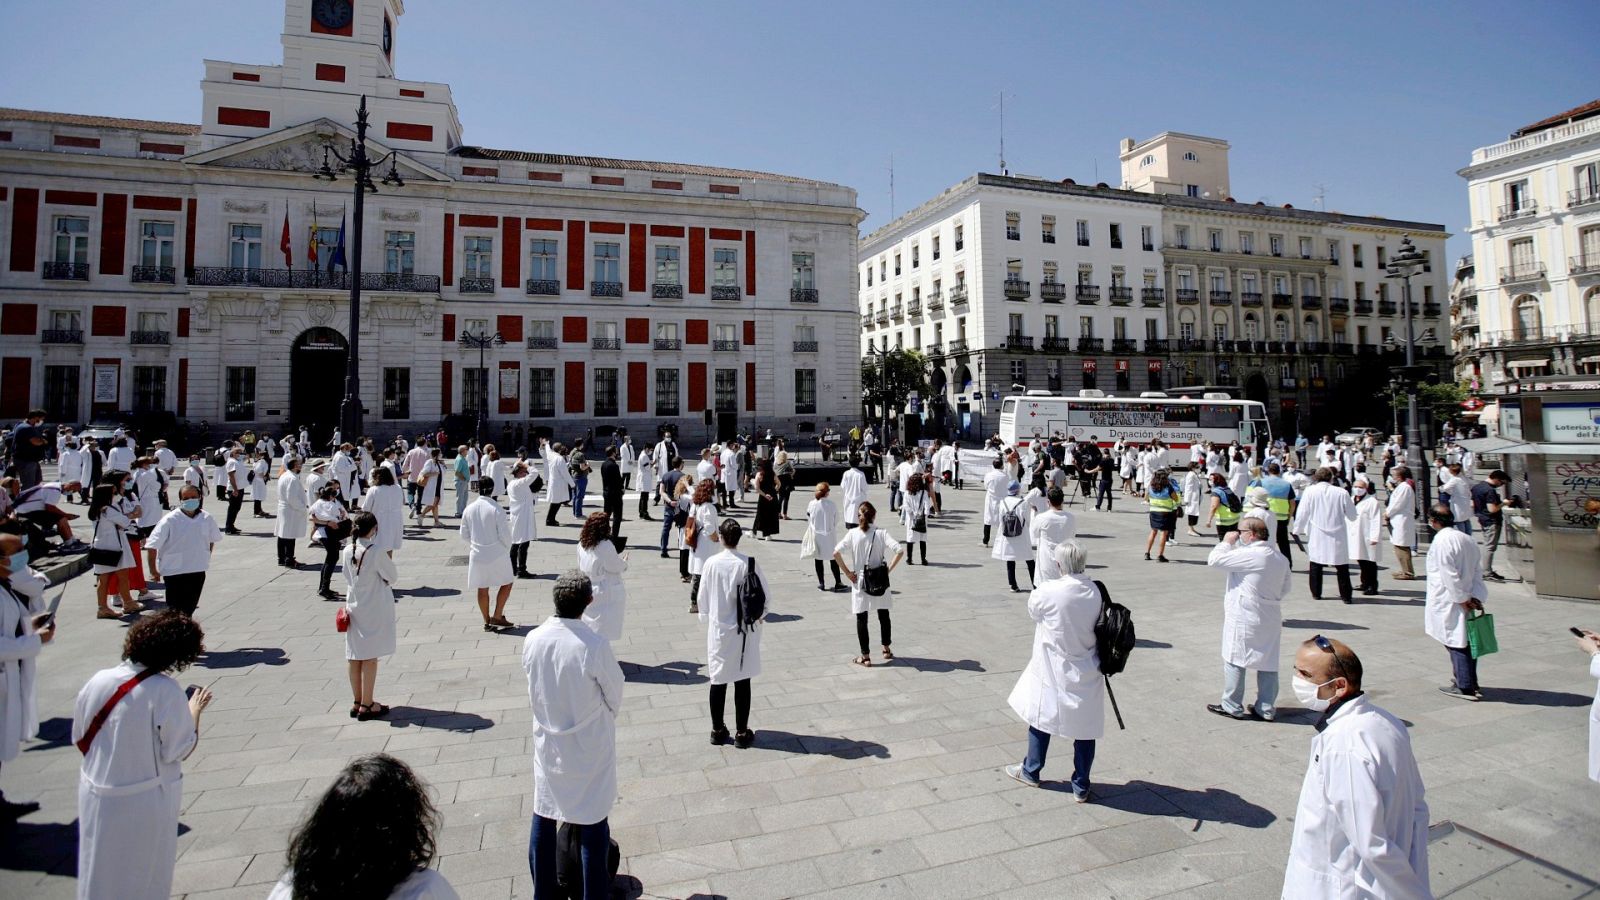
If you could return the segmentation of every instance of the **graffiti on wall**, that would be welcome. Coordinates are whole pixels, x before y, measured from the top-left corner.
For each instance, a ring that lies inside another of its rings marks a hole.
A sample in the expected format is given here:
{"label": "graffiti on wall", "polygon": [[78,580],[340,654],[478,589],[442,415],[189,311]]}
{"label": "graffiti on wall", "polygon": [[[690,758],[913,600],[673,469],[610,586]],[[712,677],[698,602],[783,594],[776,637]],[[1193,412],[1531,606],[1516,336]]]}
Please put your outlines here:
{"label": "graffiti on wall", "polygon": [[1551,457],[1549,461],[1550,491],[1550,520],[1552,527],[1579,528],[1594,528],[1600,524],[1600,518],[1595,511],[1600,505],[1600,460],[1592,458],[1566,457]]}

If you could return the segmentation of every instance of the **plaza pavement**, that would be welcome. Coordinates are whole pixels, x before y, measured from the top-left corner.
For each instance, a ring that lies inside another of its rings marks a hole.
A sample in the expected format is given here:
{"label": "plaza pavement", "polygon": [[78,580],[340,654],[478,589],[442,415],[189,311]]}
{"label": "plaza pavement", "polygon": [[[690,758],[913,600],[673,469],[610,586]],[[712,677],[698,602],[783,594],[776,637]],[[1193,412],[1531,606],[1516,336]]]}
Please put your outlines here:
{"label": "plaza pavement", "polygon": [[[856,648],[847,595],[817,592],[809,563],[796,559],[807,493],[798,493],[779,540],[747,543],[774,584],[761,677],[754,682],[753,749],[709,746],[702,625],[688,614],[675,563],[651,551],[660,524],[632,522],[626,633],[615,647],[629,678],[618,730],[620,796],[611,818],[633,897],[702,898],[1210,897],[1243,900],[1278,896],[1314,717],[1294,708],[1287,673],[1295,644],[1318,631],[1347,640],[1362,657],[1371,697],[1410,723],[1433,821],[1442,824],[1431,858],[1439,895],[1528,898],[1585,896],[1600,878],[1600,787],[1585,779],[1587,705],[1595,687],[1566,627],[1600,625],[1596,607],[1536,600],[1527,585],[1491,585],[1502,652],[1482,662],[1485,703],[1460,703],[1436,692],[1450,672],[1444,650],[1422,633],[1421,584],[1382,580],[1383,596],[1354,606],[1310,600],[1302,573],[1285,607],[1283,713],[1277,724],[1227,721],[1204,711],[1220,688],[1221,576],[1202,565],[1209,542],[1183,540],[1166,566],[1141,560],[1147,518],[1137,501],[1106,514],[1075,507],[1095,576],[1133,610],[1141,644],[1115,686],[1128,730],[1109,719],[1093,772],[1098,802],[1077,806],[1060,782],[1030,790],[1000,773],[1023,753],[1026,731],[1004,702],[1029,654],[1032,622],[979,541],[978,490],[948,491],[950,514],[932,521],[932,567],[895,570],[895,663],[866,670],[848,664]],[[342,638],[333,630],[334,605],[315,598],[316,571],[276,568],[269,523],[245,509],[242,535],[219,547],[198,616],[207,629],[208,656],[180,678],[215,690],[198,749],[187,763],[175,891],[190,898],[262,898],[280,873],[289,829],[349,758],[382,750],[408,761],[431,786],[443,816],[438,866],[464,898],[529,897],[526,850],[530,810],[529,710],[518,637],[484,633],[464,585],[463,550],[454,526],[413,532],[400,554],[399,652],[380,666],[377,698],[396,707],[388,722],[351,720]],[[57,639],[40,657],[39,701],[44,735],[0,773],[8,797],[43,803],[0,847],[0,897],[71,897],[78,755],[67,739],[74,696],[89,674],[116,661],[125,623],[94,621],[91,579],[69,581]],[[529,566],[544,574],[572,567],[577,527],[565,510],[558,530],[543,527]],[[549,615],[550,577],[518,583],[507,615],[527,627]],[[1059,747],[1044,771],[1048,780],[1070,774],[1070,748]],[[1537,866],[1508,846],[1549,861]],[[301,561],[321,558],[302,543]]]}

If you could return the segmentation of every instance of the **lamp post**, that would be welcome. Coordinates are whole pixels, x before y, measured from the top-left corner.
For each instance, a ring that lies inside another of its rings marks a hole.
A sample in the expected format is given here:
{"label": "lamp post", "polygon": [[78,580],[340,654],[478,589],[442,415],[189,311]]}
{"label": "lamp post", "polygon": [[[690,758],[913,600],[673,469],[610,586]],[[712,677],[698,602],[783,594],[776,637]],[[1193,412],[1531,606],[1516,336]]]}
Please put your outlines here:
{"label": "lamp post", "polygon": [[477,348],[480,356],[480,365],[478,369],[482,374],[483,384],[479,399],[475,432],[479,444],[483,445],[489,394],[489,389],[485,357],[486,350],[490,347],[503,345],[505,342],[500,333],[462,331],[457,341],[461,347],[468,349]]}
{"label": "lamp post", "polygon": [[890,351],[887,347],[881,349],[874,346],[869,342],[868,355],[879,358],[880,362],[881,415],[879,440],[882,446],[888,448],[889,390],[888,359]]}
{"label": "lamp post", "polygon": [[[389,169],[381,181],[387,187],[403,187],[404,183],[395,166],[396,153],[392,151],[383,157],[373,158],[368,155],[365,144],[368,121],[366,98],[363,94],[358,110],[355,135],[347,156],[328,143],[323,144],[324,157],[321,169],[312,177],[332,183],[336,181],[338,171],[351,172],[354,180],[351,238],[345,260],[349,286],[348,351],[344,398],[341,407],[340,422],[341,434],[358,441],[363,431],[363,412],[359,388],[359,321],[361,297],[361,269],[363,246],[364,200],[365,194],[378,192],[369,175],[388,161]],[[342,163],[337,171],[330,165],[330,155]]]}
{"label": "lamp post", "polygon": [[1431,506],[1431,483],[1424,472],[1417,404],[1417,386],[1421,374],[1415,360],[1417,337],[1413,332],[1410,278],[1422,271],[1427,261],[1407,235],[1402,238],[1401,249],[1391,257],[1386,268],[1386,278],[1400,279],[1402,287],[1405,363],[1400,376],[1407,394],[1406,465],[1414,477],[1422,481],[1423,512]]}

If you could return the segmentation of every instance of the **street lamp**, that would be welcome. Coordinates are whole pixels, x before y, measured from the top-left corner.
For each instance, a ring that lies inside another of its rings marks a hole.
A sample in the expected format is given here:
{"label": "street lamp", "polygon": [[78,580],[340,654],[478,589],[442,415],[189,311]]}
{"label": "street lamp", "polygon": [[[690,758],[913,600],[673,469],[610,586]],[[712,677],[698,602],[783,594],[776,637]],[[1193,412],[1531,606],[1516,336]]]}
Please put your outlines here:
{"label": "street lamp", "polygon": [[[387,187],[404,187],[404,183],[396,168],[394,151],[376,159],[369,157],[365,146],[368,118],[366,98],[363,94],[359,105],[356,127],[357,135],[352,141],[348,155],[341,153],[328,142],[323,145],[324,156],[321,168],[312,177],[332,183],[337,180],[337,172],[351,172],[354,177],[354,191],[352,232],[345,263],[349,282],[348,356],[344,398],[342,402],[340,420],[341,434],[358,441],[363,431],[363,412],[359,390],[359,313],[361,298],[361,272],[365,194],[379,192],[369,175],[388,161],[389,169],[380,181]],[[330,156],[342,163],[337,171],[330,164]]]}
{"label": "street lamp", "polygon": [[[1423,270],[1427,262],[1426,257],[1416,249],[1408,235],[1402,237],[1400,250],[1390,258],[1386,268],[1386,277],[1401,280],[1404,311],[1404,335],[1405,365],[1399,374],[1407,395],[1406,464],[1413,476],[1422,482],[1422,498],[1424,513],[1431,505],[1431,484],[1424,470],[1417,405],[1417,386],[1423,372],[1415,363],[1415,349],[1419,339],[1413,332],[1410,278]],[[1431,330],[1423,337],[1431,339]]]}
{"label": "street lamp", "polygon": [[888,358],[890,352],[887,346],[880,349],[869,342],[867,350],[869,356],[880,357],[881,414],[882,414],[879,439],[884,447],[888,447],[889,389]]}
{"label": "street lamp", "polygon": [[489,388],[485,357],[486,350],[491,347],[504,345],[505,341],[499,332],[492,333],[464,331],[459,334],[458,342],[461,347],[467,349],[476,348],[480,355],[479,371],[483,380],[482,388],[479,392],[479,398],[475,432],[479,444],[483,445],[489,394]]}

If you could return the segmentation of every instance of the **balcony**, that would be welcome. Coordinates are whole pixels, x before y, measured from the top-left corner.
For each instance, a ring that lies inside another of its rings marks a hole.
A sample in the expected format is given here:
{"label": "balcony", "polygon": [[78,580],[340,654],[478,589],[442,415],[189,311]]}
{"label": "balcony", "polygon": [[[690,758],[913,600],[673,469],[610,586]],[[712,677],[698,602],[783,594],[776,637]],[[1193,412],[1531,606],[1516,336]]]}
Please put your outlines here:
{"label": "balcony", "polygon": [[1292,295],[1285,293],[1273,293],[1271,296],[1271,304],[1273,309],[1293,309],[1293,300]]}
{"label": "balcony", "polygon": [[1097,304],[1101,299],[1100,288],[1098,285],[1080,283],[1075,286],[1075,296],[1076,300],[1079,304],[1088,305]]}
{"label": "balcony", "polygon": [[943,309],[944,305],[944,299],[940,291],[934,290],[926,298],[926,307],[930,314],[937,312]]}
{"label": "balcony", "polygon": [[1175,291],[1175,301],[1181,305],[1194,305],[1199,303],[1199,293],[1198,289],[1188,288],[1177,288]]}
{"label": "balcony", "polygon": [[1089,247],[1091,242],[1087,236],[1079,236],[1077,239],[1077,245],[1081,247]]}
{"label": "balcony", "polygon": [[62,280],[85,281],[89,279],[89,265],[85,263],[46,261],[42,263],[42,278],[46,280]]}
{"label": "balcony", "polygon": [[1146,252],[1151,252],[1155,249],[1153,243],[1146,242],[1141,245],[1142,250]]}
{"label": "balcony", "polygon": [[1524,283],[1529,283],[1543,279],[1546,274],[1545,265],[1541,262],[1533,262],[1499,268],[1499,282],[1504,285]]}
{"label": "balcony", "polygon": [[611,337],[596,337],[591,340],[591,347],[596,350],[618,350],[622,349],[622,342],[619,338]]}
{"label": "balcony", "polygon": [[1328,342],[1314,341],[1312,342],[1302,342],[1300,345],[1301,352],[1309,354],[1328,354],[1331,346]]}
{"label": "balcony", "polygon": [[684,296],[684,289],[682,283],[669,283],[659,282],[652,284],[651,294],[653,299],[660,299],[681,300]]}
{"label": "balcony", "polygon": [[1052,232],[1044,232],[1041,236],[1042,242],[1046,244],[1056,244],[1056,235]]}
{"label": "balcony", "polygon": [[1066,284],[1057,281],[1047,279],[1040,284],[1040,294],[1043,302],[1052,303],[1058,303],[1064,300],[1066,293]]}
{"label": "balcony", "polygon": [[169,331],[161,330],[153,331],[135,331],[130,333],[130,344],[140,346],[168,346],[171,342],[171,335]]}
{"label": "balcony", "polygon": [[1233,295],[1231,291],[1214,289],[1209,291],[1209,303],[1214,306],[1229,305],[1232,303]]}
{"label": "balcony", "polygon": [[790,297],[792,303],[798,303],[819,304],[819,293],[817,289],[813,288],[791,288]]}
{"label": "balcony", "polygon": [[887,309],[881,309],[876,313],[875,320],[878,325],[887,325],[889,321],[889,315]]}
{"label": "balcony", "polygon": [[621,298],[623,293],[623,283],[614,281],[591,281],[590,292],[591,297],[598,297]]}
{"label": "balcony", "polygon": [[1392,301],[1379,301],[1377,304],[1378,314],[1384,316],[1392,316],[1398,314],[1398,304]]}
{"label": "balcony", "polygon": [[[351,284],[350,273],[307,269],[272,269],[233,267],[196,267],[188,279],[189,285],[210,287],[225,286],[250,286],[270,288],[349,291]],[[439,293],[440,277],[405,273],[363,272],[360,281],[363,290],[381,291]],[[489,293],[494,291],[494,279],[461,278],[461,291],[467,293]],[[467,284],[474,281],[487,282],[487,287],[476,291],[468,289]]]}
{"label": "balcony", "polygon": [[1112,285],[1109,289],[1109,297],[1110,303],[1114,306],[1127,306],[1131,305],[1133,297],[1131,287],[1124,285]]}
{"label": "balcony", "polygon": [[1240,302],[1242,307],[1249,308],[1260,308],[1263,304],[1263,295],[1259,292],[1246,291],[1240,293]]}
{"label": "balcony", "polygon": [[1141,298],[1143,306],[1152,307],[1156,307],[1162,305],[1164,301],[1164,289],[1153,287],[1146,287],[1141,289]]}
{"label": "balcony", "polygon": [[1113,338],[1111,341],[1111,352],[1117,354],[1129,354],[1137,352],[1137,340],[1129,338]]}
{"label": "balcony", "polygon": [[[419,275],[412,273],[364,272],[361,276],[361,286],[363,291],[438,293],[440,286],[440,276]],[[321,273],[324,279],[338,274],[339,290],[349,290],[348,273]]]}
{"label": "balcony", "polygon": [[459,292],[465,294],[491,294],[495,292],[496,288],[495,280],[491,277],[462,277],[457,284]]}
{"label": "balcony", "polygon": [[969,353],[968,342],[964,339],[957,339],[949,342],[947,349],[948,355],[963,355]]}
{"label": "balcony", "polygon": [[84,332],[80,329],[46,329],[41,334],[41,344],[76,344],[80,345],[84,343]]}
{"label": "balcony", "polygon": [[1303,294],[1301,297],[1301,308],[1305,310],[1320,310],[1322,307],[1322,297],[1318,295]]}
{"label": "balcony", "polygon": [[1350,308],[1350,302],[1347,298],[1337,297],[1333,297],[1328,299],[1328,308],[1330,312],[1339,313],[1348,313]]}
{"label": "balcony", "polygon": [[1086,336],[1080,336],[1077,342],[1077,351],[1080,353],[1100,353],[1103,349],[1103,341],[1101,338]]}
{"label": "balcony", "polygon": [[1354,301],[1354,312],[1358,315],[1372,315],[1374,308],[1373,300],[1368,299],[1361,299],[1359,298]]}
{"label": "balcony", "polygon": [[1006,240],[1019,241],[1020,239],[1020,229],[1016,227],[1012,227],[1008,226],[1006,229]]}
{"label": "balcony", "polygon": [[1567,191],[1567,204],[1569,209],[1575,209],[1591,205],[1600,204],[1600,186],[1588,185]]}
{"label": "balcony", "polygon": [[900,320],[904,318],[904,313],[902,305],[897,303],[890,307],[890,317],[895,320]]}
{"label": "balcony", "polygon": [[1145,339],[1145,352],[1149,354],[1164,354],[1168,352],[1169,346],[1168,339],[1150,338]]}
{"label": "balcony", "polygon": [[156,266],[136,265],[131,268],[131,282],[138,284],[175,284],[175,266]]}
{"label": "balcony", "polygon": [[1600,275],[1600,256],[1568,256],[1567,261],[1567,275]]}
{"label": "balcony", "polygon": [[1517,204],[1508,204],[1498,207],[1497,215],[1498,221],[1503,222],[1520,218],[1536,216],[1538,212],[1537,201],[1528,200]]}
{"label": "balcony", "polygon": [[1006,347],[1013,351],[1032,351],[1033,347],[1033,337],[1021,334],[1009,334],[1006,340]]}
{"label": "balcony", "polygon": [[793,351],[797,353],[814,353],[818,352],[818,341],[795,341],[793,344]]}
{"label": "balcony", "polygon": [[958,284],[950,288],[949,295],[949,300],[953,307],[964,307],[968,302],[968,290],[966,284]]}
{"label": "balcony", "polygon": [[943,349],[940,343],[935,342],[928,344],[924,354],[932,359],[941,356]]}
{"label": "balcony", "polygon": [[711,288],[711,298],[713,301],[736,302],[740,301],[742,297],[742,289],[737,285],[713,285]]}
{"label": "balcony", "polygon": [[863,330],[869,329],[873,323],[873,314],[869,313],[862,313],[860,319]]}
{"label": "balcony", "polygon": [[923,313],[922,303],[919,299],[915,299],[907,303],[907,315],[913,317],[921,317]]}
{"label": "balcony", "polygon": [[1205,339],[1189,338],[1181,338],[1176,341],[1175,349],[1179,352],[1205,352],[1208,348],[1208,343]]}
{"label": "balcony", "polygon": [[1123,243],[1121,239],[1111,239],[1109,242],[1112,249],[1123,249]]}
{"label": "balcony", "polygon": [[1004,282],[1004,296],[1010,300],[1027,300],[1031,293],[1031,282],[1017,278],[1007,278]]}
{"label": "balcony", "polygon": [[558,340],[553,336],[531,336],[526,339],[526,348],[532,350],[554,350],[558,348]]}
{"label": "balcony", "polygon": [[1461,312],[1455,324],[1458,329],[1474,329],[1478,328],[1480,323],[1479,314],[1475,309]]}
{"label": "balcony", "polygon": [[653,342],[653,349],[660,351],[679,351],[683,348],[681,339],[673,338],[655,338]]}
{"label": "balcony", "polygon": [[739,352],[741,343],[737,340],[714,340],[712,343],[712,349],[716,352]]}
{"label": "balcony", "polygon": [[1427,318],[1439,318],[1441,314],[1441,306],[1437,303],[1424,303],[1422,309],[1422,317]]}
{"label": "balcony", "polygon": [[1048,336],[1042,339],[1040,350],[1047,352],[1067,352],[1071,350],[1070,340],[1063,337],[1056,337]]}

